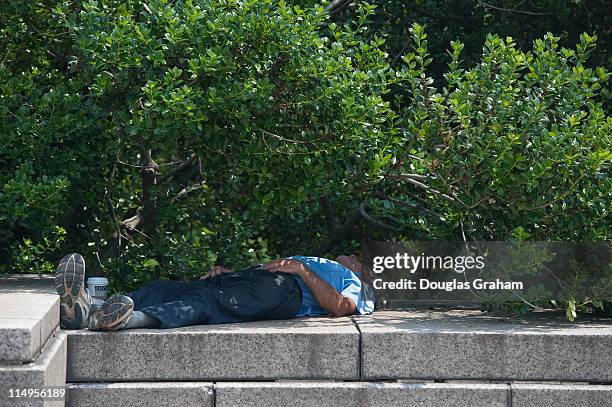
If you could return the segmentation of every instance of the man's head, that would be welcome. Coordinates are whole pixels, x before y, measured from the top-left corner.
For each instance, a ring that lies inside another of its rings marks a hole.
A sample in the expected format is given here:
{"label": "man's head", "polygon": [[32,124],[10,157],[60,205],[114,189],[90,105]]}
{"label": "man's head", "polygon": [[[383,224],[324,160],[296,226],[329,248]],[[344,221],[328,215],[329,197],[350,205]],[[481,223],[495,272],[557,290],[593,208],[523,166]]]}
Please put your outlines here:
{"label": "man's head", "polygon": [[354,255],[341,255],[336,258],[336,261],[345,267],[359,274],[361,280],[369,284],[371,281],[369,270],[367,266],[357,260],[357,257]]}
{"label": "man's head", "polygon": [[341,264],[345,267],[355,272],[360,273],[362,272],[363,264],[358,261],[355,255],[341,255],[336,258],[337,262]]}

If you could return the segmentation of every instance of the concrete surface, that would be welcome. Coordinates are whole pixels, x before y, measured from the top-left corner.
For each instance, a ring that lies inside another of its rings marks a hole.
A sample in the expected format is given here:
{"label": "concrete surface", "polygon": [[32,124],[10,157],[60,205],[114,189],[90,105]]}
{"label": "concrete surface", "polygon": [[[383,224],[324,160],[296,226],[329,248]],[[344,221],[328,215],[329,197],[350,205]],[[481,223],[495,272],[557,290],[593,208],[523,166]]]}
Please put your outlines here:
{"label": "concrete surface", "polygon": [[134,382],[132,383],[102,383],[68,384],[68,392],[67,407],[115,406],[143,407],[165,407],[169,406],[184,407],[214,407],[213,383],[203,382]]}
{"label": "concrete surface", "polygon": [[283,407],[287,406],[298,407],[318,407],[322,406],[345,407],[355,407],[359,406],[376,407],[424,406],[435,407],[459,406],[482,407],[506,407],[510,386],[501,384],[468,384],[420,383],[323,382],[233,382],[215,384],[216,407]]}
{"label": "concrete surface", "polygon": [[556,384],[532,384],[525,383],[521,384],[512,384],[512,407],[574,407],[579,406],[612,407],[612,385],[578,385],[570,383]]}
{"label": "concrete surface", "polygon": [[39,406],[46,406],[63,405],[63,402],[36,400],[25,400],[9,399],[8,389],[39,389],[45,386],[65,386],[66,378],[66,364],[67,342],[65,333],[58,331],[48,340],[41,353],[35,362],[18,365],[0,365],[0,407],[28,405]]}
{"label": "concrete surface", "polygon": [[55,291],[52,276],[24,275],[0,275],[0,363],[23,363],[35,360],[41,348],[59,324],[59,297]]}
{"label": "concrete surface", "polygon": [[188,327],[178,329],[156,330],[149,329],[127,330],[119,332],[105,332],[73,331],[69,333],[68,382],[97,381],[195,381],[240,380],[313,379],[359,379],[359,333],[350,318],[310,318],[278,321],[263,321],[250,323]]}
{"label": "concrete surface", "polygon": [[582,319],[576,323],[565,321],[557,315],[535,313],[523,318],[504,319],[473,311],[448,311],[444,312],[428,311],[386,311],[363,317],[354,317],[361,332],[361,361],[362,379],[368,380],[383,379],[433,379],[518,380],[549,380],[599,382],[612,382],[612,319]]}

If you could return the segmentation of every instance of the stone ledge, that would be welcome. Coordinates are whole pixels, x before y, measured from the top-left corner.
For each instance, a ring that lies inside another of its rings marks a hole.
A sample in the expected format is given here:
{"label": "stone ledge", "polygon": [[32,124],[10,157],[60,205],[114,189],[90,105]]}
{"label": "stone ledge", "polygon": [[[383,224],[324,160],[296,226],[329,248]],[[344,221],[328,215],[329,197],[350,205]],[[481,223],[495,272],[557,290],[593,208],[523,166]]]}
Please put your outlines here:
{"label": "stone ledge", "polygon": [[17,406],[25,405],[30,406],[43,406],[63,405],[63,402],[51,401],[33,400],[20,402],[15,399],[7,399],[6,388],[39,388],[42,386],[64,386],[66,381],[66,359],[67,347],[66,334],[59,331],[50,338],[42,349],[40,355],[35,362],[19,365],[4,365],[0,366],[0,384],[3,388],[0,395],[0,407]]}
{"label": "stone ledge", "polygon": [[55,291],[52,276],[25,275],[0,275],[0,308],[2,312],[0,318],[0,363],[25,363],[35,360],[42,347],[59,324],[59,297]]}
{"label": "stone ledge", "polygon": [[572,383],[557,384],[553,383],[488,383],[473,381],[460,381],[440,383],[412,381],[407,382],[321,381],[243,382],[149,382],[67,384],[68,397],[65,406],[74,407],[97,405],[119,405],[155,407],[162,406],[187,406],[226,407],[230,406],[263,407],[285,406],[306,407],[332,406],[337,407],[362,406],[367,407],[412,406],[421,405],[431,407],[461,406],[480,407],[548,407],[611,406],[612,385],[588,385]]}
{"label": "stone ledge", "polygon": [[511,383],[512,399],[512,407],[564,407],[587,406],[612,406],[612,385],[578,385],[570,383],[560,384],[533,384],[523,383],[519,384]]}
{"label": "stone ledge", "polygon": [[117,406],[126,406],[135,407],[139,406],[156,407],[176,406],[181,407],[214,407],[214,401],[213,384],[204,382],[136,382],[132,383],[105,383],[67,384],[68,396],[65,407]]}
{"label": "stone ledge", "polygon": [[570,323],[555,315],[535,313],[523,318],[504,319],[483,314],[478,311],[448,311],[444,312],[428,311],[382,311],[369,316],[354,318],[361,332],[362,346],[362,379],[430,379],[445,380],[460,379],[483,380],[546,380],[604,382],[612,382],[612,358],[606,357],[612,348],[612,319],[584,319],[576,323]]}
{"label": "stone ledge", "polygon": [[445,407],[450,406],[490,407],[504,407],[508,405],[509,386],[502,384],[457,384],[435,383],[383,383],[361,382],[248,382],[224,383],[215,383],[215,407],[232,407],[236,406],[253,407],[283,407],[287,406],[302,407],[318,407],[323,406],[346,407],[362,406],[368,407],[409,406]]}
{"label": "stone ledge", "polygon": [[201,381],[234,380],[317,379],[359,379],[359,333],[350,318],[307,318],[281,321],[264,321],[249,323],[190,327],[164,330],[138,329],[112,333],[81,331],[71,331],[68,336],[68,382],[101,381]]}
{"label": "stone ledge", "polygon": [[535,314],[522,319],[503,319],[472,311],[456,311],[438,312],[381,311],[367,317],[354,317],[361,334],[348,318],[313,318],[208,326],[199,326],[168,330],[129,330],[117,333],[74,331],[69,334],[70,356],[68,362],[68,381],[123,381],[160,380],[213,381],[300,379],[319,380],[418,380],[543,381],[602,382],[612,381],[612,359],[600,357],[612,349],[612,319],[586,320],[571,324],[555,316]]}

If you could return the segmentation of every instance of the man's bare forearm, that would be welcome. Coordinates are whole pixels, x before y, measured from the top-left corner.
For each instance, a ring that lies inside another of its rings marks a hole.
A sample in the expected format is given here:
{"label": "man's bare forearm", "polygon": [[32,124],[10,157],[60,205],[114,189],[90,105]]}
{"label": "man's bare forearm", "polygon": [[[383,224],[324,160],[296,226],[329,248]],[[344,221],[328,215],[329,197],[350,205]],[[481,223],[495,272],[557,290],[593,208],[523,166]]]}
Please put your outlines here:
{"label": "man's bare forearm", "polygon": [[305,284],[309,287],[318,303],[332,316],[339,316],[350,315],[354,313],[356,309],[354,302],[349,298],[343,296],[336,290],[326,282],[320,278],[306,266],[304,265],[297,274],[304,280]]}

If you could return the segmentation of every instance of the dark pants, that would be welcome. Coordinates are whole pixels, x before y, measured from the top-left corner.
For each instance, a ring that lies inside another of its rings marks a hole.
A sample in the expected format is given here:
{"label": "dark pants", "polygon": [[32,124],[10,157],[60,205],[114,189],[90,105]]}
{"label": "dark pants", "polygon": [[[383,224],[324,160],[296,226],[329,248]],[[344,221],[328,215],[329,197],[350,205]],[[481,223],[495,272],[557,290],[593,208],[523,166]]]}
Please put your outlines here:
{"label": "dark pants", "polygon": [[299,286],[291,274],[269,272],[254,266],[239,272],[223,273],[211,278],[192,282],[160,281],[154,282],[127,295],[134,301],[136,311],[140,311],[158,319],[162,328],[171,328],[201,324],[216,324],[293,318],[301,306],[302,295]]}

